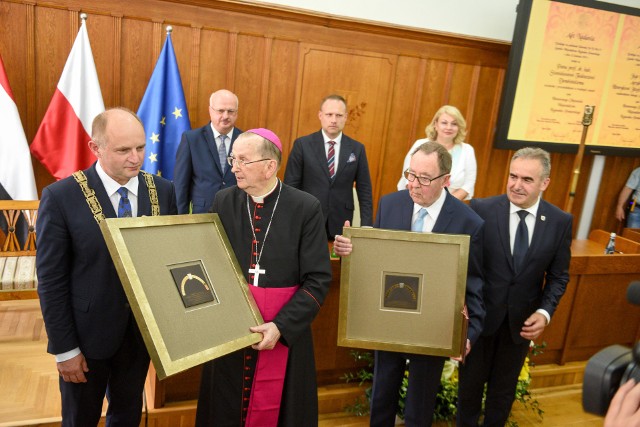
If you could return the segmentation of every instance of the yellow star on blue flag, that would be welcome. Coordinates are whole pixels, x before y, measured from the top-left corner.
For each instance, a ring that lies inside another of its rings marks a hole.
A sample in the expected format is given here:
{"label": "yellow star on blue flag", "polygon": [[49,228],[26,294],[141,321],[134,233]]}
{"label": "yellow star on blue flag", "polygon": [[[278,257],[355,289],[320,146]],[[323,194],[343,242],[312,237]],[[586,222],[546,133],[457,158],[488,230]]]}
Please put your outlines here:
{"label": "yellow star on blue flag", "polygon": [[[146,150],[149,154],[145,158],[142,169],[153,174],[161,174],[168,179],[172,179],[177,149],[183,132],[191,128],[181,80],[170,33],[168,33],[164,45],[137,113],[144,125],[146,135],[148,136]],[[176,118],[165,121],[168,115],[172,115]]]}

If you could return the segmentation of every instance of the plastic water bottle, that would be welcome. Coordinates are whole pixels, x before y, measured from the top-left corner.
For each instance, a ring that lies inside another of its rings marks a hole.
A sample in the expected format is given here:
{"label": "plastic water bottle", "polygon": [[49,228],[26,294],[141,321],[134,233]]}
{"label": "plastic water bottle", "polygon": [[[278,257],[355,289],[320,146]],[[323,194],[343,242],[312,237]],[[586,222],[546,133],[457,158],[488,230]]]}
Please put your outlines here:
{"label": "plastic water bottle", "polygon": [[615,242],[616,234],[612,232],[610,235],[610,238],[608,243],[605,249],[604,253],[607,254],[614,254],[615,252]]}

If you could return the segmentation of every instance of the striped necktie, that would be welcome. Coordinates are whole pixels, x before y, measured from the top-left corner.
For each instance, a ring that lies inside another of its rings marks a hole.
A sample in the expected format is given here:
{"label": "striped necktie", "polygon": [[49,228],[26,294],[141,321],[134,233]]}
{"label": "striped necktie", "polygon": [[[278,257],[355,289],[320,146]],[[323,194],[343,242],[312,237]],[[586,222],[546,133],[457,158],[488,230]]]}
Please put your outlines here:
{"label": "striped necktie", "polygon": [[129,198],[128,197],[128,191],[126,187],[122,187],[117,190],[117,192],[120,196],[118,207],[118,218],[128,217],[132,217],[132,210]]}
{"label": "striped necktie", "polygon": [[327,157],[328,167],[330,178],[333,178],[335,175],[335,149],[334,147],[336,143],[335,141],[330,141],[328,142],[329,146]]}

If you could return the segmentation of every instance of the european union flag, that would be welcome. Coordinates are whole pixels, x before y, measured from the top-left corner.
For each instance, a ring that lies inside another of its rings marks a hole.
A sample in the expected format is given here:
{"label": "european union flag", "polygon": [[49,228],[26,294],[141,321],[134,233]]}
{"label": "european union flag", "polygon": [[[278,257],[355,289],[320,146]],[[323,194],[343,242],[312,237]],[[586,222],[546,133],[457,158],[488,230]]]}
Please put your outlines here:
{"label": "european union flag", "polygon": [[168,33],[162,50],[139,108],[138,115],[142,121],[147,139],[144,162],[142,169],[150,173],[160,175],[171,180],[173,175],[176,153],[183,132],[191,129],[184,93],[170,34]]}

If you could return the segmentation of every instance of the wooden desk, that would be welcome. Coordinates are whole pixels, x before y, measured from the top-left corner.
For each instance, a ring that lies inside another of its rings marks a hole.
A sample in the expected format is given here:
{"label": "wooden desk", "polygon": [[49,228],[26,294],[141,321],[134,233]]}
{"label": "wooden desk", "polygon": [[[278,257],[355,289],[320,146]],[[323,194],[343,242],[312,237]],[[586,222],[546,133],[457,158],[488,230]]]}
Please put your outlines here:
{"label": "wooden desk", "polygon": [[543,353],[534,359],[537,364],[552,363],[562,364],[573,361],[587,360],[598,351],[610,345],[619,344],[631,347],[640,337],[640,307],[629,304],[626,300],[626,289],[631,281],[640,280],[640,244],[620,237],[616,237],[616,249],[625,252],[624,254],[605,255],[604,250],[610,234],[601,230],[596,230],[590,234],[589,240],[574,240],[572,244],[572,257],[570,267],[570,279],[567,289],[551,322],[537,343],[547,342],[547,346]]}

